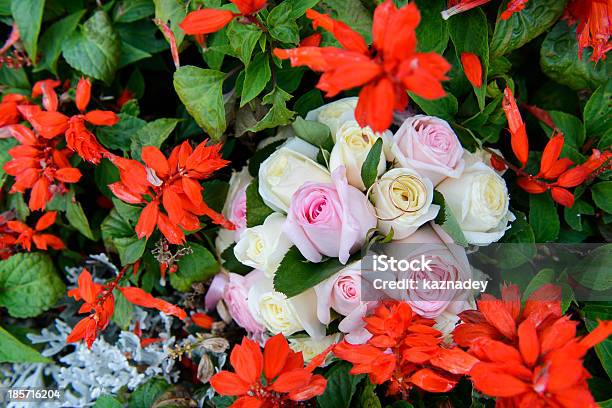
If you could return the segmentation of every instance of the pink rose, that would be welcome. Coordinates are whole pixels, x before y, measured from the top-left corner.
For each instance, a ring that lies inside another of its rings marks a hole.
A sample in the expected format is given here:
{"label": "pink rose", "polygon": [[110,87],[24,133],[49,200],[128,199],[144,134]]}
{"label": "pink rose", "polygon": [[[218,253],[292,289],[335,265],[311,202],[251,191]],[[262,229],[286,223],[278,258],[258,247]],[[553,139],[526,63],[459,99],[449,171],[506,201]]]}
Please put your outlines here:
{"label": "pink rose", "polygon": [[229,278],[228,282],[224,290],[223,299],[233,320],[241,327],[247,331],[252,337],[259,338],[264,333],[265,329],[252,315],[249,310],[248,303],[248,292],[253,283],[264,277],[263,271],[254,270],[244,276],[233,273],[228,274]]}
{"label": "pink rose", "polygon": [[447,122],[439,118],[422,115],[417,115],[407,119],[393,136],[393,143],[391,149],[392,156],[396,159],[401,167],[413,168],[422,175],[429,178],[435,186],[447,177],[458,178],[464,170],[463,149],[459,140],[454,132]]}
{"label": "pink rose", "polygon": [[227,273],[222,272],[215,275],[206,293],[205,298],[205,306],[206,310],[212,310],[216,307],[218,302],[222,299],[224,291],[229,279]]}
{"label": "pink rose", "polygon": [[356,188],[348,184],[344,166],[340,166],[332,172],[332,184],[326,183],[305,183],[293,194],[287,217],[283,229],[287,237],[300,251],[305,258],[313,262],[321,262],[322,256],[337,257],[344,264],[348,261],[350,254],[360,248],[364,242],[368,231],[377,226],[377,220],[372,206],[363,193]]}
{"label": "pink rose", "polygon": [[245,229],[247,224],[246,213],[246,186],[237,192],[236,196],[230,206],[230,210],[228,219],[236,226],[236,230],[241,232]]}
{"label": "pink rose", "polygon": [[317,317],[322,323],[327,324],[331,321],[330,308],[334,310],[342,316],[347,316],[357,308],[361,302],[361,279],[360,262],[356,262],[348,266],[336,274],[314,287],[317,297]]}

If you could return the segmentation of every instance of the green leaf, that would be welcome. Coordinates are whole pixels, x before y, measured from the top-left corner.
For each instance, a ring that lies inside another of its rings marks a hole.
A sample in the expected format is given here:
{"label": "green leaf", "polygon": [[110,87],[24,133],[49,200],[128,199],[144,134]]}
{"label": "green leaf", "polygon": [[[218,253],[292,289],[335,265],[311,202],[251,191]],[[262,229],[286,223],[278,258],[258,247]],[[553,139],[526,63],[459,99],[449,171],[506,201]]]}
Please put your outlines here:
{"label": "green leaf", "polygon": [[291,5],[286,2],[281,2],[279,5],[273,8],[267,18],[267,23],[270,35],[275,39],[283,43],[298,45],[300,39],[299,34],[299,28],[295,20],[292,16],[292,12]]}
{"label": "green leaf", "polygon": [[541,46],[540,55],[540,64],[543,72],[556,82],[566,85],[575,90],[581,90],[587,88],[595,89],[607,81],[611,63],[609,59],[603,60],[596,64],[589,60],[591,50],[583,51],[582,60],[578,58],[578,48],[575,29],[568,26],[565,21],[559,21],[547,35]]}
{"label": "green leaf", "polygon": [[195,119],[196,123],[209,134],[213,140],[219,141],[226,128],[225,111],[222,91],[222,87],[225,76],[223,72],[207,69],[203,69],[193,66],[184,66],[175,71],[174,77],[174,87],[179,97],[189,113]]}
{"label": "green leaf", "polygon": [[12,159],[12,156],[9,155],[8,150],[15,146],[19,144],[16,139],[12,138],[0,139],[0,188],[6,180],[6,173],[3,168],[6,163]]}
{"label": "green leaf", "polygon": [[50,363],[52,360],[43,356],[37,351],[31,347],[22,343],[2,327],[0,327],[0,363]]}
{"label": "green leaf", "polygon": [[446,204],[443,194],[436,190],[434,192],[433,203],[439,205],[440,209],[438,215],[435,219],[434,222],[442,227],[447,234],[452,238],[457,245],[465,246],[469,245],[464,235],[455,216],[450,208]]}
{"label": "green leaf", "polygon": [[510,243],[515,245],[499,245],[495,258],[500,260],[499,265],[502,268],[509,269],[518,267],[531,260],[536,254],[535,239],[533,230],[530,224],[528,223],[524,214],[514,210],[516,220],[511,224],[511,228],[507,231],[500,241],[503,243]]}
{"label": "green leaf", "polygon": [[[567,157],[571,159],[575,162],[581,162],[584,160],[580,150],[584,144],[585,140],[585,136],[583,123],[576,117],[564,112],[550,111],[548,112],[557,128],[564,134],[565,140],[562,152],[561,157]],[[548,134],[552,133],[551,129]]]}
{"label": "green leaf", "polygon": [[65,286],[59,277],[50,257],[43,253],[38,252],[34,253],[18,253],[5,260],[0,261],[0,306],[7,307],[9,315],[18,318],[25,318],[34,317],[54,306],[65,293]]}
{"label": "green leaf", "polygon": [[352,375],[349,372],[352,367],[349,363],[341,361],[329,368],[325,374],[327,381],[327,385],[324,393],[317,397],[317,406],[324,408],[351,408],[351,400],[356,390],[357,386],[366,376],[362,374],[358,375]]}
{"label": "green leaf", "polygon": [[123,404],[121,402],[109,395],[103,395],[99,397],[98,398],[94,406],[92,407],[97,408],[123,408]]}
{"label": "green leaf", "polygon": [[138,386],[130,396],[128,404],[128,408],[151,408],[158,398],[172,386],[160,377],[153,377],[145,383]]}
{"label": "green leaf", "polygon": [[316,89],[312,89],[301,96],[294,102],[293,108],[300,116],[305,117],[308,112],[324,104],[325,102],[323,98],[320,90]]}
{"label": "green leaf", "polygon": [[445,0],[416,0],[416,4],[421,14],[421,20],[416,30],[417,38],[417,51],[422,52],[434,52],[442,54],[447,46],[449,37],[448,26],[441,16],[441,12],[447,8]]}
{"label": "green leaf", "polygon": [[45,0],[15,0],[11,2],[11,12],[19,31],[21,40],[30,59],[36,65],[38,50],[38,38],[40,31],[43,13],[45,4]]}
{"label": "green leaf", "polygon": [[[588,302],[583,310],[585,317],[585,324],[590,333],[592,331],[599,325],[598,320],[608,320],[612,319],[612,311],[609,304],[594,303]],[[601,363],[609,378],[612,378],[612,340],[608,338],[602,342],[595,346],[595,351]]]}
{"label": "green leaf", "polygon": [[262,130],[289,124],[295,113],[286,108],[286,102],[292,98],[292,96],[277,86],[268,94],[264,96],[262,100],[265,105],[273,105],[268,112],[263,118],[263,119],[253,126],[252,126],[247,130],[251,132],[258,132]]}
{"label": "green leaf", "polygon": [[247,67],[245,71],[245,77],[241,98],[240,107],[242,107],[261,93],[264,89],[271,77],[271,73],[268,55],[264,53],[259,53]]}
{"label": "green leaf", "polygon": [[128,301],[122,293],[122,292],[116,289],[112,291],[115,299],[115,307],[114,312],[112,317],[112,321],[116,324],[123,330],[128,330],[129,325],[131,321],[134,309],[133,304]]}
{"label": "green leaf", "polygon": [[123,41],[121,43],[121,52],[118,67],[119,68],[132,64],[137,61],[151,57],[151,54],[138,48],[133,46]]}
{"label": "green leaf", "polygon": [[362,408],[381,408],[381,403],[375,391],[376,385],[372,383],[368,379],[366,382],[358,401],[357,407]]}
{"label": "green leaf", "polygon": [[133,228],[127,220],[121,216],[117,209],[113,209],[104,220],[100,227],[105,246],[110,250],[114,249],[118,252],[120,259],[122,265],[130,264],[141,258],[144,252],[146,245],[146,239],[138,239]]}
{"label": "green leaf", "polygon": [[314,263],[307,261],[296,247],[292,247],[285,255],[278,268],[274,277],[274,287],[276,291],[283,293],[288,297],[293,297],[316,285],[341,270],[345,266],[339,262],[337,258],[331,258],[319,263]]}
{"label": "green leaf", "polygon": [[378,173],[378,166],[380,162],[382,150],[383,142],[382,138],[378,138],[375,143],[370,149],[366,158],[362,165],[361,170],[361,177],[363,182],[366,189],[369,189],[376,180]]}
{"label": "green leaf", "polygon": [[213,276],[219,271],[219,266],[213,254],[201,245],[190,242],[186,244],[194,251],[190,254],[186,255],[178,261],[178,271],[170,275],[170,282],[175,289],[184,292],[189,291],[193,283],[204,281]]}
{"label": "green leaf", "polygon": [[121,264],[123,266],[135,263],[138,260],[143,256],[146,245],[146,238],[138,239],[135,235],[131,237],[122,237],[114,238],[113,241],[116,247],[119,254]]}
{"label": "green leaf", "polygon": [[531,194],[529,197],[530,208],[529,217],[529,222],[533,229],[535,238],[535,242],[540,243],[555,241],[559,235],[560,223],[556,207],[552,199],[548,193],[542,194]]}
{"label": "green leaf", "polygon": [[247,227],[251,227],[263,224],[264,220],[275,211],[264,203],[258,191],[258,180],[256,177],[249,185],[246,190],[247,223]]}
{"label": "green leaf", "polygon": [[585,106],[584,111],[584,122],[587,136],[603,136],[612,126],[612,80],[608,80],[605,84],[600,86],[591,96]]}
{"label": "green leaf", "polygon": [[203,183],[203,189],[202,193],[205,203],[212,209],[217,212],[221,213],[224,205],[225,201],[229,188],[229,183],[224,181],[214,179],[216,180],[208,180]]}
{"label": "green leaf", "polygon": [[297,136],[313,145],[325,150],[331,151],[334,145],[330,130],[328,126],[316,121],[305,120],[298,116],[295,121],[291,125]]}
{"label": "green leaf", "polygon": [[576,199],[572,207],[564,207],[564,218],[568,225],[573,229],[577,231],[583,231],[582,218],[583,215],[594,215],[595,212],[593,206],[589,204],[585,201],[581,199]]}
{"label": "green leaf", "polygon": [[[541,0],[535,1],[527,2],[525,9],[518,13],[514,13],[508,20],[504,20],[498,17],[490,47],[492,57],[497,57],[508,53],[521,47],[541,34],[554,24],[562,14],[565,8],[566,0]],[[506,9],[507,3],[505,0],[500,6],[500,12]]]}
{"label": "green leaf", "polygon": [[232,50],[239,59],[243,62],[245,66],[248,66],[251,60],[251,56],[254,49],[262,34],[261,30],[253,24],[242,24],[235,19],[227,25],[227,36]]}
{"label": "green leaf", "polygon": [[125,203],[113,196],[112,201],[115,209],[124,221],[125,220],[129,224],[136,224],[140,216],[142,209],[141,207]]}
{"label": "green leaf", "polygon": [[480,110],[484,110],[487,84],[487,76],[489,60],[488,25],[486,17],[484,13],[479,7],[470,11],[453,16],[448,21],[448,25],[450,37],[455,47],[457,58],[459,61],[463,52],[467,52],[472,53],[478,56],[483,69],[483,84],[478,88],[473,86],[476,95]]}
{"label": "green leaf", "polygon": [[107,14],[103,11],[99,10],[94,13],[83,25],[80,29],[75,30],[65,41],[62,45],[62,53],[69,65],[87,75],[103,81],[108,84],[113,80],[115,71],[118,67],[120,54],[120,46],[119,37],[115,31]]}
{"label": "green leaf", "polygon": [[577,265],[572,265],[568,273],[569,275],[584,287],[597,291],[605,291],[612,288],[612,274],[610,274],[610,266],[612,263],[612,244],[606,244],[596,248],[592,251]]}
{"label": "green leaf", "polygon": [[131,150],[132,157],[140,160],[142,148],[146,146],[152,146],[160,148],[163,143],[170,135],[180,121],[180,119],[166,118],[163,118],[147,123],[132,137]]}
{"label": "green leaf", "polygon": [[546,268],[541,270],[532,278],[527,287],[523,292],[522,301],[524,302],[528,299],[531,294],[542,286],[549,283],[553,283],[555,279],[555,274],[554,269]]}
{"label": "green leaf", "polygon": [[225,249],[221,254],[221,258],[223,261],[223,268],[230,272],[237,273],[241,275],[245,275],[254,269],[243,264],[235,257],[234,250],[236,244],[234,243]]}
{"label": "green leaf", "polygon": [[66,17],[58,21],[49,27],[43,34],[40,40],[40,48],[44,51],[39,62],[33,71],[38,72],[46,69],[57,75],[57,61],[61,53],[61,49],[62,45],[66,40],[76,29],[79,22],[85,13],[85,10],[81,10]]}
{"label": "green leaf", "polygon": [[120,0],[113,9],[113,21],[120,23],[128,23],[142,19],[151,15],[155,12],[155,6],[151,0]]}
{"label": "green leaf", "polygon": [[184,31],[178,26],[187,15],[187,9],[184,3],[176,0],[153,0],[155,7],[155,18],[160,20],[165,23],[170,22],[169,26],[173,32],[177,43],[177,47],[181,45],[185,35]]}
{"label": "green leaf", "polygon": [[97,186],[104,195],[109,198],[113,198],[114,194],[110,190],[108,187],[109,184],[119,181],[120,177],[119,174],[119,170],[107,159],[103,159],[99,165],[95,166],[94,174],[94,178]]}
{"label": "green leaf", "polygon": [[367,43],[371,43],[372,39],[372,16],[368,10],[363,5],[360,0],[323,0],[319,3],[332,9],[334,13],[333,17],[338,19],[343,22],[363,36]]}
{"label": "green leaf", "polygon": [[114,126],[101,126],[96,129],[96,136],[101,143],[106,147],[110,149],[119,149],[125,152],[131,151],[132,139],[147,123],[147,122],[137,117],[124,113],[118,113],[119,120]]}
{"label": "green leaf", "polygon": [[95,240],[95,238],[90,227],[88,219],[84,212],[80,203],[76,200],[74,196],[74,192],[71,192],[68,197],[66,201],[66,217],[71,225],[75,228],[82,234],[86,237],[92,240]]}
{"label": "green leaf", "polygon": [[418,105],[425,114],[438,117],[448,121],[453,121],[454,117],[458,111],[458,102],[456,97],[452,94],[447,92],[446,96],[440,99],[432,100],[425,99],[411,92],[409,92],[411,100]]}
{"label": "green leaf", "polygon": [[322,0],[286,0],[286,3],[291,6],[291,12],[290,16],[292,19],[296,19],[300,17],[305,14],[306,10],[312,8]]}
{"label": "green leaf", "polygon": [[601,182],[592,186],[591,194],[592,192],[592,197],[596,205],[603,210],[608,213],[612,213],[612,181],[607,181]]}

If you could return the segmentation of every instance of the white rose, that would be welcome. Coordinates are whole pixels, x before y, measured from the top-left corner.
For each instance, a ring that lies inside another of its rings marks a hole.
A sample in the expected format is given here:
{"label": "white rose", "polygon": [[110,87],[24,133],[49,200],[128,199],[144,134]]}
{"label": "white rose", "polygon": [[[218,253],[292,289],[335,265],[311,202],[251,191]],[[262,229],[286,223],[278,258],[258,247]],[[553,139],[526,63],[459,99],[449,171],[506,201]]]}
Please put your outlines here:
{"label": "white rose", "polygon": [[262,163],[259,170],[259,193],[266,204],[274,210],[286,213],[290,205],[293,193],[306,182],[310,182],[331,183],[331,177],[328,170],[311,159],[302,154],[290,149],[286,147],[281,147]]}
{"label": "white rose", "polygon": [[220,228],[216,237],[215,238],[215,250],[216,254],[220,257],[223,252],[230,246],[235,243],[236,232],[228,229]]}
{"label": "white rose", "polygon": [[314,289],[310,289],[292,298],[288,298],[283,294],[274,290],[272,278],[263,277],[262,279],[254,283],[248,294],[248,304],[250,312],[256,320],[265,326],[267,330],[274,334],[282,333],[285,337],[304,330],[314,339],[322,339],[325,335],[325,326],[318,321],[316,314],[316,295]]}
{"label": "white rose", "polygon": [[430,180],[419,175],[416,171],[406,168],[395,168],[386,173],[372,186],[371,199],[375,206],[378,219],[378,227],[385,235],[393,228],[395,240],[406,238],[416,231],[419,227],[437,216],[439,209],[438,205],[432,204],[433,198],[433,186]]}
{"label": "white rose", "polygon": [[[368,127],[361,128],[355,120],[351,120],[342,124],[336,132],[335,144],[331,152],[329,166],[332,173],[338,166],[345,166],[348,183],[361,190],[365,190],[361,175],[361,169],[371,148],[377,140],[381,137],[380,134],[376,134]],[[381,151],[377,174],[380,175],[384,173],[386,167],[385,154]],[[390,136],[392,132],[386,131]]]}
{"label": "white rose", "polygon": [[286,219],[285,216],[279,213],[272,213],[266,219],[263,224],[255,227],[245,229],[234,248],[234,254],[239,261],[244,264],[263,271],[269,277],[273,277],[275,272],[286,253],[292,245],[283,232],[282,227]]}
{"label": "white rose", "polygon": [[480,161],[467,168],[459,179],[446,179],[436,188],[444,195],[445,201],[455,216],[468,242],[472,244],[487,245],[500,239],[509,227],[508,223],[516,218],[509,210],[509,196],[505,181],[491,168]]}
{"label": "white rose", "polygon": [[[338,332],[337,334],[327,336],[319,340],[315,340],[309,337],[294,337],[289,339],[289,347],[295,352],[301,352],[305,363],[309,363],[313,358],[323,352],[330,346],[339,342],[341,336]],[[330,359],[331,354],[329,354],[326,360]]]}
{"label": "white rose", "polygon": [[[464,150],[463,159],[465,162],[465,166],[469,167],[479,162],[483,163],[494,170],[501,176],[506,172],[507,168],[496,169],[493,165],[491,159],[493,154],[483,149],[477,149],[474,153]],[[490,149],[502,157],[503,157],[500,151],[496,149]]]}
{"label": "white rose", "polygon": [[357,106],[358,98],[356,97],[348,97],[329,103],[309,112],[306,116],[306,120],[317,121],[326,125],[330,128],[332,138],[334,138],[339,127],[347,120],[354,120],[354,112]]}

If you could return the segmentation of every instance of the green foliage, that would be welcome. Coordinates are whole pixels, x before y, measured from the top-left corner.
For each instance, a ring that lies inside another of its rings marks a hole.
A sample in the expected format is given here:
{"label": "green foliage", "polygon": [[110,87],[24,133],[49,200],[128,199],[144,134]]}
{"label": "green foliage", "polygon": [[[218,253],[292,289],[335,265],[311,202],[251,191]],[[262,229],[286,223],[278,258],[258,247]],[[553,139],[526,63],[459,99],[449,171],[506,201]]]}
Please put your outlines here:
{"label": "green foliage", "polygon": [[193,252],[185,256],[179,260],[177,272],[170,274],[170,282],[176,290],[184,292],[190,290],[192,284],[196,282],[205,281],[216,274],[219,270],[219,265],[214,256],[209,250],[202,246],[191,241],[186,244]]}
{"label": "green foliage", "polygon": [[372,184],[376,181],[378,170],[378,166],[380,162],[382,150],[383,142],[382,138],[378,138],[375,143],[370,149],[366,158],[362,165],[361,170],[361,177],[365,187],[369,189]]}
{"label": "green foliage", "polygon": [[29,346],[26,345],[21,342],[5,329],[0,326],[0,363],[47,363],[52,361],[48,358],[41,356],[39,352]]}
{"label": "green foliage", "polygon": [[249,185],[246,190],[247,222],[247,226],[250,227],[263,224],[264,220],[274,211],[265,204],[258,191],[258,180],[256,177]]}
{"label": "green foliage", "polygon": [[151,408],[157,399],[163,395],[171,386],[162,377],[153,377],[145,383],[138,386],[130,396],[128,403],[128,408]]}
{"label": "green foliage", "polygon": [[57,62],[61,53],[62,45],[77,28],[79,22],[85,13],[85,10],[81,10],[70,15],[56,22],[45,31],[41,37],[39,47],[44,50],[40,60],[34,71],[41,71],[46,69],[57,75]]}
{"label": "green foliage", "polygon": [[536,243],[541,243],[554,241],[558,236],[560,228],[560,223],[555,204],[548,193],[536,194],[530,195],[530,203],[529,222],[533,229]]}
{"label": "green foliage", "polygon": [[37,61],[38,42],[38,38],[40,31],[44,8],[45,4],[45,0],[20,0],[11,2],[11,13],[19,30],[20,37],[23,42],[25,50],[32,61]]}

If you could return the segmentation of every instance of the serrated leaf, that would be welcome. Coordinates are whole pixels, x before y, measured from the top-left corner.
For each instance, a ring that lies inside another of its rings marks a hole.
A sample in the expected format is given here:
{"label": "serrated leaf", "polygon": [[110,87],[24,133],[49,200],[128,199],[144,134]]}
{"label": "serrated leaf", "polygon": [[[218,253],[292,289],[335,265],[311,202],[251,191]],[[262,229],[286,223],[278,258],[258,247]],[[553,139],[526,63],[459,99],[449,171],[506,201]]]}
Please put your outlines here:
{"label": "serrated leaf", "polygon": [[578,59],[578,48],[575,30],[567,25],[566,21],[559,21],[547,35],[542,44],[540,51],[540,64],[543,72],[556,82],[566,85],[575,90],[579,90],[589,88],[594,89],[603,84],[607,81],[611,63],[609,59],[603,60],[596,64],[590,60],[591,50],[584,50],[582,59]]}
{"label": "serrated leaf", "polygon": [[94,406],[92,407],[97,408],[123,408],[123,404],[119,401],[111,396],[107,395],[103,395],[99,397],[98,398]]}
{"label": "serrated leaf", "polygon": [[560,223],[556,207],[552,199],[548,193],[542,194],[531,194],[529,197],[530,210],[529,215],[529,224],[532,226],[536,243],[552,242],[556,240],[559,234],[560,227]]}
{"label": "serrated leaf", "polygon": [[189,113],[201,127],[210,135],[213,140],[219,141],[226,128],[225,110],[222,91],[222,87],[225,76],[223,72],[207,69],[203,69],[193,66],[183,66],[176,71],[174,75],[174,87],[179,97]]}
{"label": "serrated leaf", "polygon": [[69,65],[87,75],[105,82],[110,83],[118,66],[121,51],[120,48],[120,40],[118,35],[115,31],[107,14],[103,11],[99,10],[94,13],[82,26],[71,34],[62,45],[62,53]]}
{"label": "serrated leaf", "polygon": [[37,351],[31,347],[22,343],[2,327],[0,327],[0,363],[50,363],[52,360],[43,356]]}
{"label": "serrated leaf", "polygon": [[147,123],[132,137],[131,150],[132,157],[140,161],[142,148],[146,146],[153,146],[159,148],[172,132],[180,121],[180,119],[166,118],[163,118]]}
{"label": "serrated leaf", "polygon": [[338,272],[345,266],[336,258],[331,258],[319,263],[315,263],[307,261],[296,247],[292,247],[285,255],[276,272],[274,278],[274,287],[276,291],[283,293],[288,297],[293,297],[309,289]]}
{"label": "serrated leaf", "polygon": [[241,108],[256,97],[263,91],[271,77],[271,73],[268,56],[264,53],[259,53],[247,67],[245,71],[245,78],[242,90],[240,105]]}
{"label": "serrated leaf", "polygon": [[201,245],[190,242],[185,246],[189,246],[193,252],[185,256],[179,260],[177,272],[170,274],[170,284],[177,290],[183,292],[189,291],[193,283],[204,281],[215,275],[219,270],[219,266],[213,254]]}
{"label": "serrated leaf", "polygon": [[263,224],[268,215],[272,214],[274,211],[264,203],[258,191],[258,180],[256,177],[249,185],[246,190],[246,204],[247,212],[246,216],[247,220],[247,227],[251,227]]}
{"label": "serrated leaf", "polygon": [[292,44],[297,45],[300,39],[299,34],[299,28],[295,20],[292,16],[292,12],[291,5],[286,2],[282,2],[271,10],[267,18],[267,23],[270,35],[275,39],[283,43]]}
{"label": "serrated leaf", "polygon": [[138,239],[133,228],[127,220],[122,217],[116,209],[113,209],[101,224],[100,228],[105,245],[110,250],[115,250],[118,252],[120,259],[122,265],[130,264],[141,258],[144,252],[146,245],[146,239]]}
{"label": "serrated leaf", "polygon": [[[521,47],[541,34],[554,24],[562,14],[565,8],[566,0],[541,0],[527,2],[525,8],[519,12],[513,14],[507,21],[498,17],[490,46],[490,50],[492,57],[497,57],[508,53]],[[507,8],[507,1],[504,1],[500,6],[500,13]]]}
{"label": "serrated leaf", "polygon": [[5,260],[0,261],[0,306],[6,307],[10,315],[17,318],[27,318],[36,316],[52,307],[65,294],[65,286],[59,277],[50,257],[43,253],[18,253]]}
{"label": "serrated leaf", "polygon": [[293,97],[279,87],[275,87],[270,93],[264,96],[262,100],[265,105],[272,105],[267,114],[255,125],[249,128],[248,131],[253,132],[258,132],[262,130],[289,124],[294,115],[294,111],[288,110],[285,103]]}
{"label": "serrated leaf", "polygon": [[329,8],[334,12],[332,17],[336,18],[343,22],[363,36],[367,43],[371,43],[372,39],[372,16],[370,13],[359,0],[322,0],[320,4]]}
{"label": "serrated leaf", "polygon": [[376,180],[378,173],[378,168],[381,158],[383,142],[382,138],[378,138],[372,147],[371,147],[361,168],[361,178],[367,191]]}
{"label": "serrated leaf", "polygon": [[19,30],[20,37],[26,51],[31,61],[36,65],[38,50],[38,37],[40,32],[43,13],[45,5],[45,0],[16,0],[11,2],[11,13]]}
{"label": "serrated leaf", "polygon": [[62,44],[76,29],[80,20],[87,10],[81,10],[66,17],[58,21],[49,27],[42,35],[40,41],[40,48],[44,51],[39,62],[33,71],[37,72],[46,69],[57,75],[57,61],[61,53]]}

